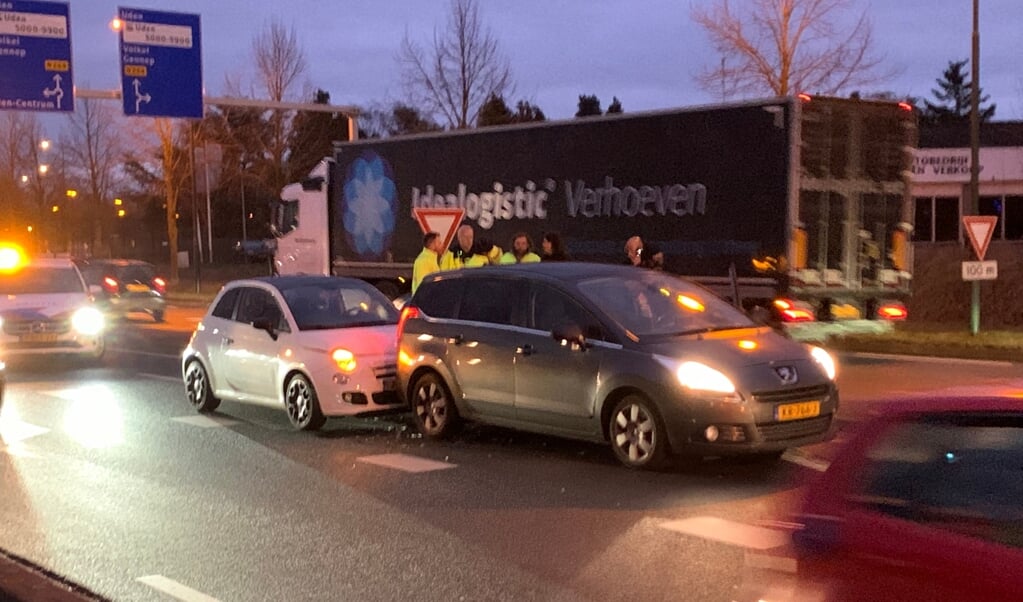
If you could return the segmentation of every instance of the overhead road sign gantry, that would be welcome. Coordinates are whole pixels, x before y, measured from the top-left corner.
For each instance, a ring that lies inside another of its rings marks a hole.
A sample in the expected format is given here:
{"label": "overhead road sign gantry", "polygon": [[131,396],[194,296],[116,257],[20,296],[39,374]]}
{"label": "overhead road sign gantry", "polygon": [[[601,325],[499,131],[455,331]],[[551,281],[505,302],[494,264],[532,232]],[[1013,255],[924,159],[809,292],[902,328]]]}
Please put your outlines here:
{"label": "overhead road sign gantry", "polygon": [[74,102],[70,38],[69,7],[67,3],[20,0],[0,0],[0,109],[17,110],[70,112],[74,110]]}
{"label": "overhead road sign gantry", "polygon": [[120,41],[120,57],[123,107],[125,115],[132,116],[203,118],[203,99],[200,18],[197,14],[175,13],[120,7],[118,13],[121,22]]}

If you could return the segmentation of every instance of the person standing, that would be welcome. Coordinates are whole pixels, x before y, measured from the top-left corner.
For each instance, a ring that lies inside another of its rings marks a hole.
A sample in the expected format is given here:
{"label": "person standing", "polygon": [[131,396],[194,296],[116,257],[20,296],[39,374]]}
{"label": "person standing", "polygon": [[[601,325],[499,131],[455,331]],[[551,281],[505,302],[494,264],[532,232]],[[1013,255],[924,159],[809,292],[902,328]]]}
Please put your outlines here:
{"label": "person standing", "polygon": [[440,270],[439,262],[441,254],[443,251],[443,241],[438,233],[432,231],[425,234],[423,240],[423,249],[415,261],[413,266],[412,293],[414,293],[425,276]]}
{"label": "person standing", "polygon": [[468,224],[463,224],[458,229],[456,235],[456,240],[448,250],[442,255],[439,266],[441,270],[461,269],[465,264],[474,254],[474,231],[472,226]]}
{"label": "person standing", "polygon": [[541,257],[532,251],[532,243],[527,234],[523,232],[519,232],[512,237],[510,250],[501,255],[499,262],[501,264],[529,263],[540,262]]}
{"label": "person standing", "polygon": [[543,235],[542,242],[542,250],[541,261],[569,261],[570,259],[565,250],[560,234],[556,232],[548,232]]}
{"label": "person standing", "polygon": [[664,265],[664,256],[662,251],[654,244],[645,244],[641,237],[637,236],[632,236],[625,242],[626,264],[640,267],[644,267],[652,269],[662,270]]}

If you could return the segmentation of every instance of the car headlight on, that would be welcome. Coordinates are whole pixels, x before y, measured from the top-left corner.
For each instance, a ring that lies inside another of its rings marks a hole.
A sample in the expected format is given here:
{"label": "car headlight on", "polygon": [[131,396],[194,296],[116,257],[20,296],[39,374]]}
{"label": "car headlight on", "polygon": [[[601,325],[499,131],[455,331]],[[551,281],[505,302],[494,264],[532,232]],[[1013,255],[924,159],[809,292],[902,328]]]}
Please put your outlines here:
{"label": "car headlight on", "polygon": [[836,378],[837,370],[836,363],[834,359],[827,351],[820,347],[814,346],[810,350],[812,356],[816,362],[820,365],[827,375],[829,379],[833,380]]}
{"label": "car headlight on", "polygon": [[676,372],[678,378],[682,386],[693,390],[727,394],[731,394],[737,392],[734,383],[723,373],[702,363],[691,361],[687,361],[680,364]]}
{"label": "car headlight on", "polygon": [[71,319],[71,323],[74,330],[79,333],[88,336],[93,336],[99,334],[102,330],[104,326],[104,319],[102,313],[94,307],[82,307],[74,312]]}
{"label": "car headlight on", "polygon": [[331,354],[331,358],[342,372],[353,372],[356,368],[356,360],[354,355],[351,351],[341,348],[332,350]]}

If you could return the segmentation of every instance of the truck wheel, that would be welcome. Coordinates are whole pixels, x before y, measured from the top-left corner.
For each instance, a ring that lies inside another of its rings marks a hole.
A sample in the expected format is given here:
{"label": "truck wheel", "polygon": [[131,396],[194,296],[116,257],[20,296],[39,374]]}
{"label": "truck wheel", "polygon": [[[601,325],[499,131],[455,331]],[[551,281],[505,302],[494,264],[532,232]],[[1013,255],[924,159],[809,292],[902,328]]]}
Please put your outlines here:
{"label": "truck wheel", "polygon": [[401,294],[401,290],[395,282],[390,280],[379,280],[374,283],[375,287],[391,300],[395,299]]}

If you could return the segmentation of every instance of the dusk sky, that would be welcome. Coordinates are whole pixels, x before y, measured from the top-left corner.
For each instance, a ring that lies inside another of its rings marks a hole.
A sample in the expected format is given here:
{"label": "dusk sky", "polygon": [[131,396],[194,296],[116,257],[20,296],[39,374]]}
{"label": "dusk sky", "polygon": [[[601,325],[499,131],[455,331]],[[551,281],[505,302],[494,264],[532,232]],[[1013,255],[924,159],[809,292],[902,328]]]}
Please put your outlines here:
{"label": "dusk sky", "polygon": [[[721,99],[698,88],[693,77],[702,67],[717,60],[704,33],[690,20],[690,6],[709,4],[714,0],[480,0],[481,17],[495,35],[509,61],[516,84],[508,104],[524,98],[540,106],[550,119],[570,118],[575,112],[579,94],[597,94],[605,108],[616,95],[627,112],[715,102]],[[403,99],[396,57],[405,32],[429,45],[435,28],[444,29],[449,9],[448,0],[296,0],[271,2],[263,0],[172,0],[149,4],[96,0],[70,2],[74,80],[79,89],[118,89],[117,37],[107,26],[119,7],[197,13],[201,16],[205,88],[208,95],[223,95],[225,76],[252,79],[251,41],[273,16],[297,32],[308,63],[305,84],[327,90],[334,104],[366,105]],[[970,0],[875,0],[855,3],[870,13],[877,50],[900,75],[867,91],[885,90],[932,99],[931,90],[950,60],[968,59],[971,47],[972,7]],[[1022,0],[981,0],[981,87],[997,105],[996,120],[1023,119],[1023,71],[1019,41],[1023,26]],[[733,0],[733,6],[742,6],[746,0]]]}

